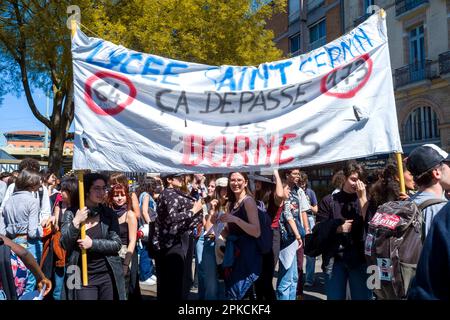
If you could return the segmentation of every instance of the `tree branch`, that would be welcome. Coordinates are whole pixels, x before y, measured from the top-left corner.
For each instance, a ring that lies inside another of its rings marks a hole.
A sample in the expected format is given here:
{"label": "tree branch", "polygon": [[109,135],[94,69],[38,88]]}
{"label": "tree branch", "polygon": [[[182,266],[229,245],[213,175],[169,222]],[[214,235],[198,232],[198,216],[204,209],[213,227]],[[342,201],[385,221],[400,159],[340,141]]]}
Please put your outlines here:
{"label": "tree branch", "polygon": [[71,85],[68,89],[66,97],[64,104],[63,115],[63,121],[67,121],[68,122],[67,126],[67,130],[69,128],[74,116],[74,110],[73,91],[73,85]]}
{"label": "tree branch", "polygon": [[15,0],[13,5],[15,9],[15,12],[18,23],[19,29],[19,62],[18,60],[20,66],[22,82],[28,104],[34,116],[41,122],[51,130],[51,122],[41,114],[37,108],[31,93],[28,77],[26,65],[26,45],[24,37],[21,28],[23,25],[22,17],[20,16],[20,12],[18,9],[18,5]]}
{"label": "tree branch", "polygon": [[50,68],[50,71],[51,79],[54,85],[58,88],[59,88],[60,83],[60,79],[59,81],[56,71],[55,66],[49,59],[48,64]]}
{"label": "tree branch", "polygon": [[22,82],[24,89],[26,98],[29,106],[34,116],[41,122],[50,129],[51,129],[51,122],[45,117],[40,113],[36,106],[33,98],[31,92],[28,79],[25,59],[22,57],[20,62],[19,65],[20,65]]}

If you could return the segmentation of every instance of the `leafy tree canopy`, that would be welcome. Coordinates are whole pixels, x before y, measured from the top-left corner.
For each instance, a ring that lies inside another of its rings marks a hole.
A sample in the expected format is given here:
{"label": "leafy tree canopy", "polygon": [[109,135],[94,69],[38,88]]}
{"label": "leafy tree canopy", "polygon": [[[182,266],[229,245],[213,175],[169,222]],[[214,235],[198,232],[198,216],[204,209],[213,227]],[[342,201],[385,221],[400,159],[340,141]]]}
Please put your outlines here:
{"label": "leafy tree canopy", "polygon": [[[0,0],[0,72],[2,79],[0,83],[0,97],[8,92],[25,93],[28,104],[35,117],[51,130],[49,165],[53,170],[58,170],[61,165],[63,146],[74,115],[71,53],[70,52],[70,31],[66,25],[69,14],[66,9],[71,5],[78,5],[81,11],[82,30],[90,36],[99,37],[135,50],[180,60],[215,65],[256,65],[264,62],[277,60],[282,57],[282,51],[276,48],[272,40],[273,31],[265,29],[265,21],[275,13],[285,10],[285,1],[279,0],[268,1],[260,0],[96,0],[61,1],[30,0]],[[33,97],[33,88],[40,88],[46,91],[52,87],[53,107],[50,120],[43,116],[36,107]]]}

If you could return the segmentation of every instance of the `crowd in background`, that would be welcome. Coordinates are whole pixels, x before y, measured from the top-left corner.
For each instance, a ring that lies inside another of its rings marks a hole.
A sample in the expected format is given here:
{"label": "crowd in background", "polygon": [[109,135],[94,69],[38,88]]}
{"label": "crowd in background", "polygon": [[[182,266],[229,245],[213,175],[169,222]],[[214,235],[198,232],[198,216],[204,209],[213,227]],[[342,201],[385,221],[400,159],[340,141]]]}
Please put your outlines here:
{"label": "crowd in background", "polygon": [[[328,300],[369,300],[382,298],[367,286],[367,238],[370,222],[380,206],[391,201],[411,201],[420,206],[424,201],[433,200],[432,204],[422,209],[424,230],[423,248],[416,275],[407,294],[412,298],[449,298],[449,271],[444,260],[450,256],[449,225],[450,157],[433,144],[415,149],[404,162],[406,191],[401,193],[397,165],[389,162],[385,168],[369,173],[356,161],[347,161],[333,177],[329,194],[319,199],[309,184],[307,174],[299,169],[274,170],[272,177],[235,171],[226,175],[184,174],[155,174],[140,180],[138,185],[132,184],[124,173],[87,172],[84,177],[84,208],[79,208],[78,179],[74,176],[59,177],[47,170],[42,170],[35,159],[23,159],[18,171],[0,174],[0,299],[14,300],[45,287],[45,299],[64,300],[138,300],[142,298],[140,290],[141,285],[156,285],[158,300],[188,300],[193,286],[198,286],[198,300],[303,300],[304,289],[317,284],[316,257],[320,255],[325,276],[325,292]],[[81,285],[82,250],[87,254],[88,286]],[[86,227],[86,236],[81,240],[81,225]]]}

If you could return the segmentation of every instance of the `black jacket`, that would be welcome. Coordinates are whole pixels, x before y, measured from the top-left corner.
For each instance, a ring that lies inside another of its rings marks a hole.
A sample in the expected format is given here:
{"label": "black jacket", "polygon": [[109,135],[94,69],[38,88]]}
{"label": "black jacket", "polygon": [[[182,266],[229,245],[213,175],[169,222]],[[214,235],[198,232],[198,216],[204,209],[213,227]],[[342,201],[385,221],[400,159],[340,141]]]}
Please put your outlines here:
{"label": "black jacket", "polygon": [[[364,233],[365,223],[362,217],[358,199],[356,194],[349,194],[343,191],[324,197],[319,204],[316,220],[317,224],[317,228],[316,232],[320,233],[320,241],[324,264],[325,266],[331,258],[341,259],[350,267],[354,267],[366,263],[364,253]],[[336,233],[337,228],[349,219],[353,220],[351,232],[346,234],[340,233]]]}
{"label": "black jacket", "polygon": [[305,236],[305,255],[312,257],[316,257],[322,254],[328,253],[335,243],[335,236],[337,228],[343,223],[343,220],[335,219],[329,219],[315,225],[311,233]]}
{"label": "black jacket", "polygon": [[[122,243],[119,234],[119,226],[117,216],[115,216],[111,209],[100,205],[100,220],[102,232],[104,239],[93,239],[92,247],[89,250],[104,254],[109,265],[112,271],[119,300],[126,300],[125,288],[125,284],[121,259],[118,254],[121,248]],[[76,228],[72,222],[75,214],[72,209],[67,209],[64,214],[61,230],[62,235],[60,240],[61,246],[67,251],[67,266],[75,265],[79,265],[80,255],[81,251],[78,246],[77,241],[80,237],[81,230]],[[67,290],[67,300],[76,300],[75,290]]]}

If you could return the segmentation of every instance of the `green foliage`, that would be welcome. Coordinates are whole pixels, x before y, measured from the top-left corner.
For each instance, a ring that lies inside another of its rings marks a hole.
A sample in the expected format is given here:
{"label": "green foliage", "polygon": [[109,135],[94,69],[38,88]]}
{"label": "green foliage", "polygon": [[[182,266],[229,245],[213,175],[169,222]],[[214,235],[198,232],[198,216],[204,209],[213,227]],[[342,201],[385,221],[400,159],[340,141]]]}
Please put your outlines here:
{"label": "green foliage", "polygon": [[[63,1],[46,0],[0,0],[0,70],[3,80],[0,84],[0,96],[8,92],[24,92],[31,110],[35,116],[52,130],[52,143],[55,134],[66,133],[73,119],[73,99],[72,66],[70,48],[70,31],[66,26],[68,16],[67,7],[71,5],[78,5],[81,10],[81,24],[86,27],[83,31],[90,36],[99,37],[138,51],[186,61],[215,65],[256,65],[261,63],[281,59],[282,53],[272,41],[273,31],[265,29],[266,20],[274,13],[285,10],[285,0],[274,0],[267,4],[267,0],[94,0]],[[51,86],[53,90],[53,112],[49,121],[36,109],[32,95],[32,87],[38,87],[46,91]],[[259,2],[262,6],[254,6]]]}
{"label": "green foliage", "polygon": [[266,19],[274,13],[285,9],[285,1],[272,1],[272,5],[265,5],[255,12],[251,11],[251,6],[254,1],[248,0],[229,0],[225,1],[209,0],[131,0],[119,2],[119,5],[108,5],[104,7],[106,14],[98,16],[91,24],[82,17],[84,23],[89,23],[88,27],[106,39],[138,51],[150,53],[180,60],[216,65],[226,64],[239,65],[256,65],[264,62],[276,60],[282,58],[282,52],[276,48],[272,40],[273,32],[264,28]]}

